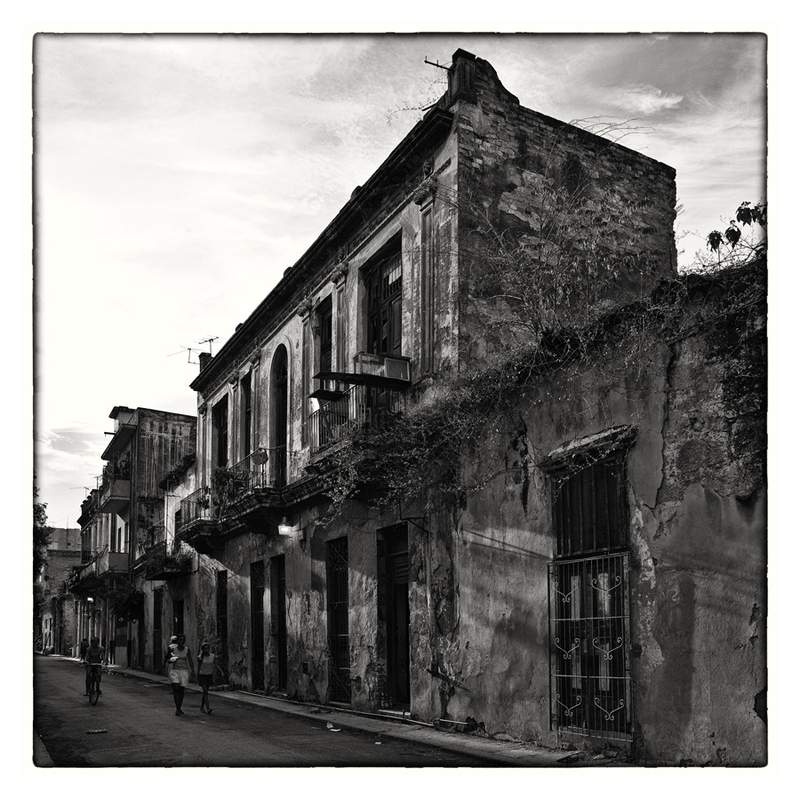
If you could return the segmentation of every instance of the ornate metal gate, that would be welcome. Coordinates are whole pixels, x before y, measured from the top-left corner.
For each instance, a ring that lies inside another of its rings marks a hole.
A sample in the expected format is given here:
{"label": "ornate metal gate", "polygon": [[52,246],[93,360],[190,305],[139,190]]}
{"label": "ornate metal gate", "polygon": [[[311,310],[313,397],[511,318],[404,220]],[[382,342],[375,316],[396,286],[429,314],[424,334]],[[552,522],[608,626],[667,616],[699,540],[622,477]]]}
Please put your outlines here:
{"label": "ornate metal gate", "polygon": [[629,562],[627,552],[569,560],[559,560],[549,565],[551,670],[551,706],[554,727],[562,731],[619,740],[630,740],[632,720],[628,576]]}

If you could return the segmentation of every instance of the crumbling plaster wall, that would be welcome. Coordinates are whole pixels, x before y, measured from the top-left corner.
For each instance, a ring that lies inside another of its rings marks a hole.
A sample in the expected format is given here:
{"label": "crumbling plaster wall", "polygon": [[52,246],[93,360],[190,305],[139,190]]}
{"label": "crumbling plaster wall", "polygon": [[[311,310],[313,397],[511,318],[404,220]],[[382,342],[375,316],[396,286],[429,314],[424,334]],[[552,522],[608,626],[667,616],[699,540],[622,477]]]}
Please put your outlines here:
{"label": "crumbling plaster wall", "polygon": [[[643,359],[623,377],[587,364],[565,369],[532,389],[520,402],[521,429],[512,437],[498,433],[473,455],[468,471],[477,478],[491,455],[505,450],[507,472],[472,497],[453,532],[451,553],[434,539],[430,570],[451,575],[449,591],[456,593],[457,613],[450,630],[437,632],[445,652],[441,670],[455,680],[437,716],[474,721],[489,732],[555,744],[549,721],[547,602],[547,562],[554,554],[548,476],[535,465],[562,443],[621,425],[634,425],[639,433],[627,459],[631,580],[635,750],[642,763],[747,765],[765,763],[765,529],[763,469],[763,399],[759,382],[753,380],[744,395],[725,391],[737,370],[749,375],[762,369],[763,333],[757,320],[750,331],[730,330],[727,337],[715,330],[678,344],[651,343]],[[742,428],[748,430],[751,446],[744,449]],[[617,343],[619,356],[629,347],[625,341]]]}

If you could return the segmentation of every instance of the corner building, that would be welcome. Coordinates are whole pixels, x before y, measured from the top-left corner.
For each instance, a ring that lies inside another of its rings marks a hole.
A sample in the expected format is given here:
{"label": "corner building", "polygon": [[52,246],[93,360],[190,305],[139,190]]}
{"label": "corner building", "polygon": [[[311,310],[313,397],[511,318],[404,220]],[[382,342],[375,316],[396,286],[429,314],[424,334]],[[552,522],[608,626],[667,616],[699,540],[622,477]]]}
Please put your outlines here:
{"label": "corner building", "polygon": [[[764,757],[763,721],[751,709],[764,681],[760,609],[763,609],[763,495],[755,453],[744,453],[716,487],[692,430],[675,420],[680,405],[709,427],[726,399],[697,391],[697,380],[721,381],[727,364],[719,347],[710,358],[704,340],[682,351],[657,340],[634,365],[626,329],[606,338],[603,360],[586,351],[560,362],[514,394],[514,430],[486,423],[477,443],[453,440],[461,481],[471,489],[445,502],[435,488],[382,503],[385,486],[366,484],[337,503],[335,472],[351,466],[341,455],[361,434],[437,400],[440,385],[485,370],[510,352],[562,325],[576,302],[562,285],[533,332],[512,292],[486,287],[491,264],[512,256],[501,233],[510,231],[549,266],[605,225],[620,229],[605,240],[612,281],[591,280],[593,310],[627,307],[676,278],[674,169],[643,155],[520,106],[488,63],[459,49],[453,56],[447,92],[402,141],[213,358],[205,358],[192,386],[198,397],[196,474],[175,523],[176,537],[215,567],[196,611],[219,642],[231,685],[365,711],[403,712],[429,722],[559,746],[586,741],[620,748],[647,763],[708,763],[724,747],[728,763],[752,763]],[[746,574],[728,611],[716,603],[730,587],[712,564],[713,537],[755,554],[746,564],[726,551]],[[540,199],[578,196],[581,210],[557,238]],[[723,628],[727,637],[759,640],[733,664],[714,648]],[[709,700],[702,686],[720,667],[738,696]],[[714,445],[722,454],[729,431],[718,430]],[[756,410],[746,423],[759,433],[762,420]],[[607,363],[621,363],[623,372],[609,375]],[[746,485],[750,506],[736,505]],[[607,207],[625,209],[608,220]]]}

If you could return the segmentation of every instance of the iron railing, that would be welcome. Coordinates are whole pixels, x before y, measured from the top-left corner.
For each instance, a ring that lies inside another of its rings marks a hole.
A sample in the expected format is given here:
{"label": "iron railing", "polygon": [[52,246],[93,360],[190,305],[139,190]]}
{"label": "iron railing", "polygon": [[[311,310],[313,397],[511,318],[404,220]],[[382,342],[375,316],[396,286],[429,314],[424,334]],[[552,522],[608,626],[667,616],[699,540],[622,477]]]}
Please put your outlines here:
{"label": "iron railing", "polygon": [[288,471],[286,446],[268,449],[262,448],[253,452],[226,471],[229,475],[224,486],[220,484],[214,487],[204,486],[189,495],[181,501],[180,509],[181,515],[179,530],[183,530],[189,525],[199,520],[216,521],[222,516],[226,507],[243,495],[258,489],[276,489],[285,485]]}
{"label": "iron railing", "polygon": [[283,446],[269,449],[260,448],[233,465],[231,471],[235,474],[239,491],[246,492],[255,489],[266,489],[279,488],[285,485],[287,474],[287,448]]}
{"label": "iron railing", "polygon": [[354,385],[340,398],[327,402],[309,416],[311,439],[310,445],[312,454],[320,451],[347,438],[360,429],[382,424],[390,413],[401,410],[405,399],[405,392],[372,385]]}

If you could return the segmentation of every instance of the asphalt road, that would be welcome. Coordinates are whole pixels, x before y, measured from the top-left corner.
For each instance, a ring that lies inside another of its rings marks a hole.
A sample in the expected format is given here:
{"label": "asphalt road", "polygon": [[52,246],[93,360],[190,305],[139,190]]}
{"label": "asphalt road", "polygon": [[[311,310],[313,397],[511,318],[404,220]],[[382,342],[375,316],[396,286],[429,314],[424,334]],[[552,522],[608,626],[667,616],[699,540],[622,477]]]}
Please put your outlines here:
{"label": "asphalt road", "polygon": [[252,705],[223,694],[212,693],[212,716],[199,712],[200,694],[187,690],[183,708],[185,715],[177,718],[168,685],[119,675],[102,675],[102,694],[97,705],[92,707],[84,695],[84,667],[77,662],[36,656],[34,660],[34,726],[56,767],[156,767],[160,766],[297,767],[331,766],[354,767],[404,766],[409,767],[478,767],[497,766],[489,761],[342,725],[338,730],[329,730],[324,714],[312,719]]}

